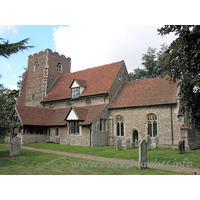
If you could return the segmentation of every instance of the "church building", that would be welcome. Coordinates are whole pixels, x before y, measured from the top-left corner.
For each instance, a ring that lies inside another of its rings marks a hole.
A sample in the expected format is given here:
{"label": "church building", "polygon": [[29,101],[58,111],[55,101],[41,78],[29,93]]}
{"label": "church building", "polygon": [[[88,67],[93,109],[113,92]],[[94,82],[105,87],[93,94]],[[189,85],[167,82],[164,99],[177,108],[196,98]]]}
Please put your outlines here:
{"label": "church building", "polygon": [[179,116],[179,106],[180,104],[178,82],[174,83],[170,83],[167,77],[130,81],[127,69],[124,60],[71,73],[71,59],[49,49],[45,50],[28,57],[28,66],[21,82],[17,104],[13,108],[9,117],[11,123],[20,122],[20,125],[11,131],[17,134],[21,139],[21,144],[49,141],[67,145],[96,146],[116,145],[116,140],[121,139],[124,147],[127,139],[130,139],[133,144],[138,140],[146,139],[149,134],[151,141],[154,142],[157,135],[161,147],[177,147],[179,141],[184,139],[187,149],[200,148],[200,131],[195,129],[190,121],[183,116]]}

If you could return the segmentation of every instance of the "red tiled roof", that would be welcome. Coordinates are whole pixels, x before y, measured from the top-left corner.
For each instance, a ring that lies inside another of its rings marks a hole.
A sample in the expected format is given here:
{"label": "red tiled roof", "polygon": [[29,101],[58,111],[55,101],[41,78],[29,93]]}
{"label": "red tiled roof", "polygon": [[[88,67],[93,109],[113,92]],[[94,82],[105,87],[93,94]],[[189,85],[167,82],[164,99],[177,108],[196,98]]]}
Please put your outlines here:
{"label": "red tiled roof", "polygon": [[156,105],[167,104],[172,104],[176,103],[176,99],[177,89],[178,82],[174,83],[169,83],[169,80],[166,80],[167,76],[163,78],[156,78],[127,82],[122,84],[115,98],[111,103],[109,106],[110,109],[115,108],[135,107],[144,106]]}
{"label": "red tiled roof", "polygon": [[[85,106],[86,109],[88,109],[87,114],[83,122],[80,122],[79,125],[90,125],[98,116],[108,105],[109,104],[100,104],[102,105],[97,105]],[[75,110],[77,111],[77,108],[78,108],[79,110],[81,108],[76,107]]]}
{"label": "red tiled roof", "polygon": [[70,108],[61,108],[57,109],[54,109],[55,112],[54,113],[52,117],[48,123],[47,125],[50,126],[66,125],[67,123],[65,119],[68,112],[69,112]]}
{"label": "red tiled roof", "polygon": [[80,97],[85,96],[100,94],[108,93],[109,90],[121,66],[124,61],[120,61],[118,62],[109,64],[80,71],[60,76],[57,80],[52,88],[47,95],[41,102],[50,101],[63,99],[67,99],[71,97],[71,89],[69,88],[73,80],[76,79],[81,85],[85,85],[87,86],[80,96]]}
{"label": "red tiled roof", "polygon": [[[45,108],[31,107],[27,106],[15,105],[15,106],[20,118],[23,125],[44,126],[62,126],[67,124],[66,117],[71,109],[70,107],[66,108],[54,109]],[[78,117],[82,122],[78,123],[81,125],[90,125],[95,118],[106,108],[108,104],[100,104],[98,105],[83,106],[77,107],[72,107],[76,113]]]}
{"label": "red tiled roof", "polygon": [[15,105],[16,108],[20,118],[23,125],[45,126],[51,126],[66,125],[66,121],[64,120],[70,108],[56,109],[41,108],[35,107],[23,106],[19,105]]}
{"label": "red tiled roof", "polygon": [[72,108],[76,114],[79,120],[83,121],[78,123],[80,124],[78,125],[90,125],[98,116],[108,105],[109,104],[98,104],[98,105],[82,106],[76,107],[72,107]]}

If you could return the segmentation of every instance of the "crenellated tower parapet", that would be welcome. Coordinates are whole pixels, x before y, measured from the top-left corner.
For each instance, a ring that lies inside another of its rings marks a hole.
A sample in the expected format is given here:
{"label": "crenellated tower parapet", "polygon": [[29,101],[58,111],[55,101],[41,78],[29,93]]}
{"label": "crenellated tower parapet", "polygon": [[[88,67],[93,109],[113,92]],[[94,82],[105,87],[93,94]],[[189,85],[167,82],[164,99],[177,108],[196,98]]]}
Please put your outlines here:
{"label": "crenellated tower parapet", "polygon": [[22,82],[21,82],[19,94],[18,103],[20,105],[24,105],[28,106],[39,107],[41,106],[40,101],[45,97],[57,78],[62,75],[67,74],[71,72],[71,58],[61,55],[56,52],[52,52],[52,50],[50,49],[46,49],[45,51],[41,51],[32,55],[28,56],[28,64],[27,71],[24,73]]}

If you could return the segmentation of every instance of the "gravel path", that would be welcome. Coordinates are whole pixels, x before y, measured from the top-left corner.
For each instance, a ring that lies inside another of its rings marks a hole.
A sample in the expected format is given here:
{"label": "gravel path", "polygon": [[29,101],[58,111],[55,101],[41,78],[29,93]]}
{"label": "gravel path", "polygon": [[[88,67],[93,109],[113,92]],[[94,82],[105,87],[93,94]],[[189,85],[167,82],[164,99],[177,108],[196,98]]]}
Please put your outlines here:
{"label": "gravel path", "polygon": [[[119,166],[122,165],[125,167],[128,166],[138,166],[138,161],[132,160],[133,161],[129,160],[116,158],[111,158],[93,155],[84,154],[74,153],[64,152],[60,151],[56,151],[44,149],[35,148],[31,147],[21,146],[21,149],[24,149],[38,151],[45,153],[49,153],[67,156],[72,157],[96,161],[105,162],[105,167],[106,165],[106,163],[113,163]],[[153,168],[162,170],[173,171],[190,174],[194,174],[195,173],[199,175],[200,175],[200,168],[197,168],[187,167],[187,165],[184,167],[175,167],[177,166],[163,164],[161,165],[153,163],[149,163],[148,166],[149,168]],[[0,145],[9,146],[11,146],[8,144],[0,144]]]}

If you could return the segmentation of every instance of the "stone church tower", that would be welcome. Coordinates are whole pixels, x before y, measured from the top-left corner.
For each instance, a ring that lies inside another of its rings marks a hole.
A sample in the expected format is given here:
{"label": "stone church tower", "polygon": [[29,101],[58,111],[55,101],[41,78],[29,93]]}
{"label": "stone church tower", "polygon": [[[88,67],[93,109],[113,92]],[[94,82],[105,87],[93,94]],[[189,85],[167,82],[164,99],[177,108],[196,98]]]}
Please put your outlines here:
{"label": "stone church tower", "polygon": [[40,105],[41,100],[45,97],[59,76],[70,73],[71,69],[71,59],[68,57],[67,59],[64,55],[60,55],[56,52],[52,52],[50,49],[46,49],[44,52],[42,51],[37,54],[31,55],[28,58],[28,66],[27,70],[23,75],[23,77],[20,85],[18,101],[17,105],[22,105],[36,107],[42,107],[41,103]]}

